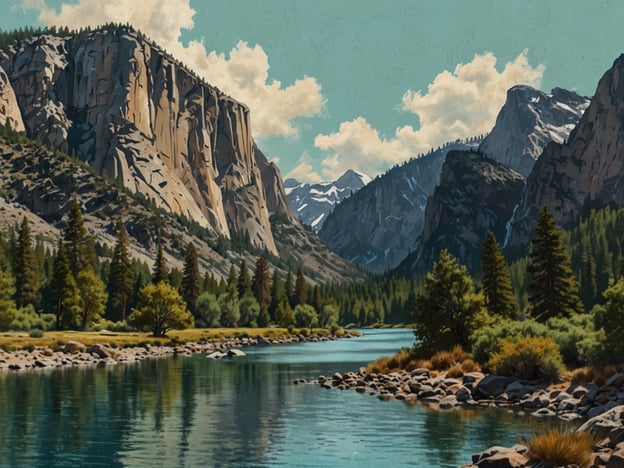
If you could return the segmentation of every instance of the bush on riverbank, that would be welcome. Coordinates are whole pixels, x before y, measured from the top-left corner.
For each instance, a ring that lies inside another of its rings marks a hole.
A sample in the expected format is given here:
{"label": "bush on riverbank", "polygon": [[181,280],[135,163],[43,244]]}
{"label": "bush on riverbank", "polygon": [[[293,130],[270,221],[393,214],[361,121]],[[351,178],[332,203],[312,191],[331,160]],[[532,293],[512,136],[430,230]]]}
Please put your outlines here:
{"label": "bush on riverbank", "polygon": [[526,443],[529,450],[529,458],[535,460],[542,462],[551,466],[578,466],[582,468],[589,467],[593,460],[592,449],[596,442],[593,435],[588,432],[561,432],[556,429],[551,429],[545,433],[534,437]]}
{"label": "bush on riverbank", "polygon": [[544,377],[556,380],[565,368],[558,346],[551,338],[538,338],[528,337],[519,339],[506,338],[500,342],[498,352],[494,354],[488,363],[488,367],[495,374],[530,380]]}

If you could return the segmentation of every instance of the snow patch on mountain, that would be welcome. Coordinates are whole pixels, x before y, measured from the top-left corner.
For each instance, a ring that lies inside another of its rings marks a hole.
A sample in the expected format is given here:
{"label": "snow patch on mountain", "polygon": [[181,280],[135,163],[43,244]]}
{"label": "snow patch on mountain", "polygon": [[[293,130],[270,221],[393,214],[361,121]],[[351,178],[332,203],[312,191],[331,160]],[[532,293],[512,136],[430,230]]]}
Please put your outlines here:
{"label": "snow patch on mountain", "polygon": [[302,183],[294,179],[287,179],[284,184],[287,197],[292,209],[303,223],[309,226],[316,232],[320,230],[327,217],[333,210],[336,205],[362,188],[372,180],[369,176],[361,172],[353,170],[347,170],[342,176],[335,181],[314,184]]}

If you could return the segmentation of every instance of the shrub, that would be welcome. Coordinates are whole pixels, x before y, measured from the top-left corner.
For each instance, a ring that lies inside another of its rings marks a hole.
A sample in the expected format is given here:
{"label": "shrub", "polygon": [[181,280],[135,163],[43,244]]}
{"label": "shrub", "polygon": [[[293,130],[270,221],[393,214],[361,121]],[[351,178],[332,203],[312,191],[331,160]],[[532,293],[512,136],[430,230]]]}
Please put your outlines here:
{"label": "shrub", "polygon": [[473,342],[472,351],[474,359],[478,362],[483,363],[488,362],[498,349],[500,340],[507,338],[511,338],[516,340],[527,337],[550,337],[559,346],[564,362],[571,367],[600,362],[604,353],[601,345],[604,341],[604,331],[595,329],[591,314],[575,314],[568,318],[552,318],[545,324],[530,319],[522,321],[503,320],[475,331],[471,338]]}
{"label": "shrub", "polygon": [[464,373],[461,366],[462,365],[456,364],[447,370],[447,377],[452,378],[458,378],[463,377]]}
{"label": "shrub", "polygon": [[511,338],[501,340],[498,352],[493,355],[487,366],[495,373],[508,376],[514,376],[524,379],[530,379],[542,377],[556,379],[564,369],[563,361],[557,344],[551,338],[539,338],[528,337],[515,340]]}
{"label": "shrub", "polygon": [[592,449],[595,443],[594,435],[586,432],[561,432],[555,429],[550,429],[548,432],[534,437],[529,441],[526,444],[529,449],[529,457],[534,460],[538,460],[550,466],[570,466],[575,465],[581,467],[589,467],[592,463]]}
{"label": "shrub", "polygon": [[471,359],[465,359],[461,364],[461,368],[463,372],[463,373],[478,372],[481,370],[480,366],[475,362]]}
{"label": "shrub", "polygon": [[29,336],[33,338],[42,338],[44,335],[44,330],[36,328],[29,331]]}

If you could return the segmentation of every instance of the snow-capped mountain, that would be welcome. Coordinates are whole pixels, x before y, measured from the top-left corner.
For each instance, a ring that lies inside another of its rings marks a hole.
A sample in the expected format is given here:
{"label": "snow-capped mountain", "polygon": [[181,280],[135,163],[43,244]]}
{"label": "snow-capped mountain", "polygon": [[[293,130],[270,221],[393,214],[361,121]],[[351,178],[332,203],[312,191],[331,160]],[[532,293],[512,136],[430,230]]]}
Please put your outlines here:
{"label": "snow-capped mountain", "polygon": [[294,179],[287,179],[284,183],[286,194],[292,210],[303,223],[309,226],[316,232],[320,230],[326,218],[333,210],[336,205],[359,190],[370,182],[371,178],[366,174],[350,169],[334,182],[329,182],[313,184],[302,183]]}
{"label": "snow-capped mountain", "polygon": [[508,90],[505,104],[497,116],[495,127],[479,148],[480,152],[516,171],[526,178],[547,143],[553,141],[560,144],[564,143],[589,105],[590,99],[565,89],[555,88],[548,94],[525,85],[517,85]]}

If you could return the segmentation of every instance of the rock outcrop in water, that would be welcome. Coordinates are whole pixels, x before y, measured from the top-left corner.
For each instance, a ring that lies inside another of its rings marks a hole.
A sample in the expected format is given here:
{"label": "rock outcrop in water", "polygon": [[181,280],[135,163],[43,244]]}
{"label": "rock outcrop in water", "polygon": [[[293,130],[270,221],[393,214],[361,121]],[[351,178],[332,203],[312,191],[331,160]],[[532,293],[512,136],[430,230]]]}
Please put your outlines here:
{"label": "rock outcrop in water", "polygon": [[43,35],[17,44],[0,56],[0,66],[5,70],[15,94],[27,134],[39,138],[45,143],[75,154],[95,170],[121,182],[132,191],[142,194],[158,206],[183,215],[227,237],[234,232],[248,232],[254,245],[278,253],[269,221],[271,209],[292,219],[280,177],[274,165],[268,164],[252,140],[248,108],[205,82],[131,28],[121,27],[70,37]]}

